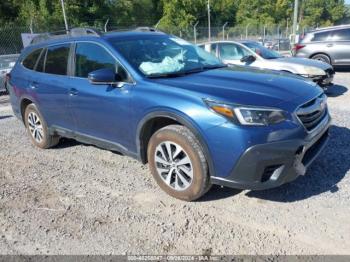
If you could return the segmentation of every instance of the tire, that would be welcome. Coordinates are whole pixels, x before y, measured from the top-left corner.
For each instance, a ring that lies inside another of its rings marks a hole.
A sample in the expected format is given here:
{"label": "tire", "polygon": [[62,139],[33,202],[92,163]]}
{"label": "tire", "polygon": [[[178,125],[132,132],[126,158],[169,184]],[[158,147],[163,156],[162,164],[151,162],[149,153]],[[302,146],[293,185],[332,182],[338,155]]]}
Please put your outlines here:
{"label": "tire", "polygon": [[312,55],[312,59],[321,61],[327,63],[331,65],[331,60],[329,56],[324,54],[317,54],[313,56]]}
{"label": "tire", "polygon": [[[197,139],[189,129],[183,126],[177,125],[170,125],[158,130],[151,138],[149,143],[147,152],[149,165],[152,174],[158,185],[168,194],[178,199],[186,201],[192,201],[198,199],[210,189],[211,185],[209,180],[208,167],[203,151]],[[169,149],[171,153],[169,154]]]}
{"label": "tire", "polygon": [[56,145],[59,143],[59,137],[50,135],[48,129],[46,122],[37,108],[34,104],[30,104],[25,108],[24,119],[25,126],[33,144],[38,147],[43,149],[47,149]]}

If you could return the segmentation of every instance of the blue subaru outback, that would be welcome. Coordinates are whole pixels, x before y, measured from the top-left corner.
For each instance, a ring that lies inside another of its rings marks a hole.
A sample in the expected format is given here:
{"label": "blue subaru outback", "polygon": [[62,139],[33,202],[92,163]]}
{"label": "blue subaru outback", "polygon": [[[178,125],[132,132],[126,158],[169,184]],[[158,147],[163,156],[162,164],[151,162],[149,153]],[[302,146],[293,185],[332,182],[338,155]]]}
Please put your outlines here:
{"label": "blue subaru outback", "polygon": [[150,170],[158,185],[171,196],[188,201],[194,200],[204,195],[213,183],[234,188],[255,190],[272,188],[293,180],[300,175],[304,175],[307,168],[327,143],[330,118],[324,93],[316,84],[291,75],[242,67],[227,67],[209,53],[179,38],[152,30],[137,30],[122,32],[99,33],[90,29],[72,29],[68,34],[43,37],[24,49],[9,78],[9,90],[14,113],[24,123],[33,144],[44,149],[55,146],[61,137],[66,137],[127,155],[149,164]]}

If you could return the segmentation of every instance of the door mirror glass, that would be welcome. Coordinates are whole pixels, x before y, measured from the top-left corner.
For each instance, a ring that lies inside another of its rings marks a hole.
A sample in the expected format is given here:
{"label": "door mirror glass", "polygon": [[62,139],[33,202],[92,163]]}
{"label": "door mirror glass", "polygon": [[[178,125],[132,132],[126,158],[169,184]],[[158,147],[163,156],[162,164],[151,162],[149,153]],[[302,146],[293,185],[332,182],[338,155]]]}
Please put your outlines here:
{"label": "door mirror glass", "polygon": [[243,59],[242,57],[240,61],[244,63],[251,63],[255,61],[256,59],[256,57],[252,55],[246,55],[248,56],[244,56]]}
{"label": "door mirror glass", "polygon": [[117,75],[113,69],[109,68],[103,68],[91,72],[88,74],[88,78],[90,82],[90,83],[98,85],[99,84],[114,84],[118,81],[115,80],[118,78]]}

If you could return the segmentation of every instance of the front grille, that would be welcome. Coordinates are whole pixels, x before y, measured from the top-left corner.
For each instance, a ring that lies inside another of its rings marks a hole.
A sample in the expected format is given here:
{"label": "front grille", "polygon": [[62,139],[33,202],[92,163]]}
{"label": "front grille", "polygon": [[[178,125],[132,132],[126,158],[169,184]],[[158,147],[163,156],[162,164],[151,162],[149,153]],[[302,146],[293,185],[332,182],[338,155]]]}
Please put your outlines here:
{"label": "front grille", "polygon": [[308,102],[300,107],[297,111],[297,115],[300,120],[304,126],[308,131],[311,131],[318,126],[318,125],[326,116],[328,112],[327,109],[326,98],[327,97],[323,94]]}

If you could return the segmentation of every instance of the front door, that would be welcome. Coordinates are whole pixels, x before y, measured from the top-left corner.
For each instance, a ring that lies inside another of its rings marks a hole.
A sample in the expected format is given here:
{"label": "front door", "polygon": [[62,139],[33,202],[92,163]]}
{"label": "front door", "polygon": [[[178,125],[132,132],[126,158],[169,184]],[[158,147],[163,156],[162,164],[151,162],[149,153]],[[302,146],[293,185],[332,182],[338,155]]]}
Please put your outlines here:
{"label": "front door", "polygon": [[244,65],[253,65],[254,63],[255,62],[251,63],[248,64],[244,62],[241,62],[241,59],[245,56],[253,55],[254,57],[254,53],[249,51],[243,47],[237,44],[233,43],[223,42],[225,43],[219,43],[218,46],[218,50],[219,56],[221,59],[225,64]]}
{"label": "front door", "polygon": [[[88,42],[77,42],[75,50],[75,57],[74,74],[71,78],[69,86],[69,91],[70,107],[76,120],[77,126],[76,132],[94,141],[100,141],[108,143],[112,143],[123,148],[128,148],[131,142],[130,125],[130,121],[129,116],[131,115],[130,98],[134,85],[130,83],[128,75],[124,69],[116,60],[106,48],[96,43]],[[120,87],[105,84],[97,85],[90,83],[87,76],[91,72],[103,68],[113,68],[121,77],[120,81],[125,83]]]}

